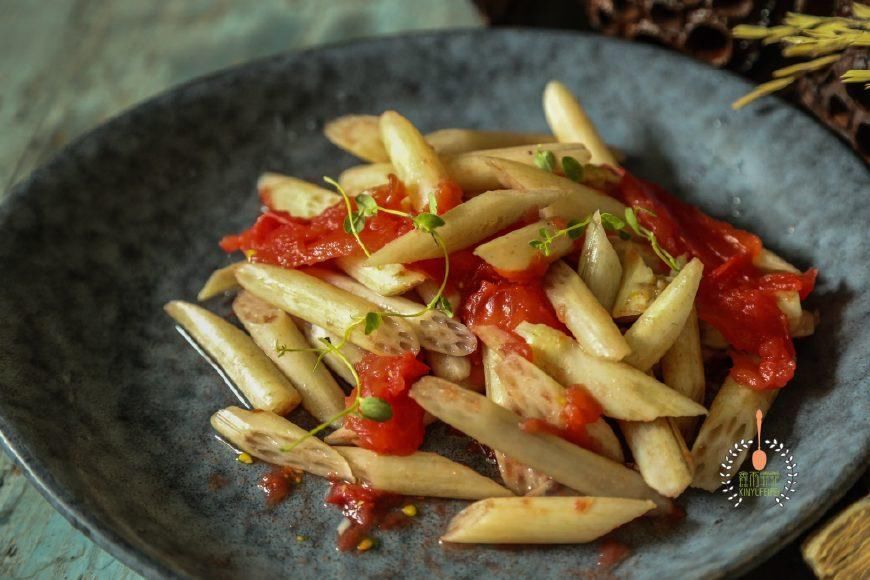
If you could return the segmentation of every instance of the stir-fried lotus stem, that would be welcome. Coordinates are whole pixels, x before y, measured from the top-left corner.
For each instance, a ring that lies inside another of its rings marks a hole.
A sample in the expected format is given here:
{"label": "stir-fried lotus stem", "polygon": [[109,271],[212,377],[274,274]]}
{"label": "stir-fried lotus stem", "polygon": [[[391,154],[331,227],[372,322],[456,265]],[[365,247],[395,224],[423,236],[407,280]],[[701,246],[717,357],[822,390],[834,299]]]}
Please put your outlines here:
{"label": "stir-fried lotus stem", "polygon": [[[497,365],[495,371],[504,389],[507,401],[502,405],[526,419],[540,419],[559,428],[567,427],[562,415],[566,400],[565,388],[554,380],[537,366],[516,354],[509,354]],[[612,428],[600,417],[585,426],[588,435],[597,445],[596,452],[619,463],[624,461],[621,445]]]}
{"label": "stir-fried lotus stem", "polygon": [[[497,158],[531,167],[534,158],[533,154],[536,150],[551,151],[561,159],[567,156],[585,160],[589,157],[588,150],[580,144],[547,144],[541,145],[465,152],[457,155],[443,156],[442,161],[448,179],[461,188],[466,195],[472,195],[499,188],[500,179],[498,173],[489,163],[490,159]],[[351,167],[340,174],[339,183],[350,195],[388,183],[388,175],[399,173],[391,163],[373,163]]]}
{"label": "stir-fried lotus stem", "polygon": [[661,417],[649,422],[619,421],[619,426],[632,453],[636,465],[647,484],[665,497],[675,498],[682,494],[691,483],[693,475],[693,464],[691,455],[681,434],[671,418]]}
{"label": "stir-fried lotus stem", "polygon": [[[736,441],[753,439],[755,432],[755,410],[760,409],[765,415],[779,392],[779,389],[758,390],[743,386],[728,377],[712,402],[709,415],[703,423],[692,448],[695,472],[691,486],[714,492],[721,484],[721,463],[731,445]],[[734,461],[734,465],[740,465],[746,457],[745,449]]]}
{"label": "stir-fried lotus stem", "polygon": [[490,158],[488,162],[496,172],[502,187],[521,190],[537,190],[552,189],[564,192],[564,196],[551,208],[547,208],[541,213],[544,218],[559,217],[566,219],[583,219],[598,210],[605,211],[619,215],[624,214],[625,206],[617,200],[569,179],[533,166],[509,160]]}
{"label": "stir-fried lotus stem", "polygon": [[366,266],[364,258],[353,256],[347,256],[335,259],[335,264],[348,275],[371,290],[382,296],[394,296],[404,294],[427,280],[426,276],[420,272],[416,272],[398,264],[391,264],[375,267]]}
{"label": "stir-fried lotus stem", "polygon": [[391,164],[387,163],[374,163],[354,166],[343,171],[339,176],[338,182],[342,188],[350,195],[354,195],[366,190],[374,188],[388,183],[390,174],[395,174],[395,170]]}
{"label": "stir-fried lotus stem", "polygon": [[377,490],[404,495],[465,499],[476,499],[512,496],[511,492],[490,479],[466,467],[437,454],[419,451],[407,456],[380,455],[372,451],[355,447],[335,447],[335,451],[345,458],[355,476],[362,482]]}
{"label": "stir-fried lotus stem", "polygon": [[655,508],[653,501],[607,497],[524,497],[520,498],[496,498],[479,501],[467,507],[452,519],[441,541],[456,543],[506,544],[552,544],[585,543],[593,541]]}
{"label": "stir-fried lotus stem", "polygon": [[413,330],[403,319],[388,318],[375,330],[367,334],[362,324],[368,312],[377,311],[377,307],[372,303],[301,271],[250,263],[238,268],[237,277],[241,285],[252,294],[290,314],[349,338],[355,345],[380,355],[398,355],[404,352],[419,352],[419,343]]}
{"label": "stir-fried lotus stem", "polygon": [[576,342],[557,330],[544,325],[534,325],[523,321],[515,330],[532,348],[535,363],[561,384],[583,384],[602,407],[606,416],[633,421],[650,421],[658,417],[702,415],[708,413],[703,406],[681,395],[652,377],[624,363],[604,360],[586,353]]}
{"label": "stir-fried lotus stem", "polygon": [[379,121],[379,117],[372,115],[346,115],[334,119],[326,123],[323,131],[328,140],[340,148],[366,161],[374,163],[386,162],[390,159],[381,139]]}
{"label": "stir-fried lotus stem", "polygon": [[576,142],[583,143],[591,151],[591,163],[614,166],[618,166],[608,147],[601,138],[592,122],[578,101],[564,85],[557,81],[550,81],[545,88],[543,98],[543,106],[548,124],[559,142]]}
{"label": "stir-fried lotus stem", "polygon": [[[526,271],[540,262],[541,254],[536,248],[530,246],[529,242],[537,237],[541,229],[555,230],[559,228],[553,220],[542,220],[515,230],[480,245],[474,250],[474,254],[482,259],[498,271],[507,274]],[[554,260],[569,253],[573,246],[573,241],[567,236],[563,236],[554,241],[549,250],[549,257]]]}
{"label": "stir-fried lotus stem", "polygon": [[411,389],[411,397],[425,409],[443,421],[482,443],[523,463],[584,494],[642,499],[649,499],[661,508],[670,508],[670,502],[657,494],[646,485],[639,474],[619,464],[552,435],[540,433],[528,433],[520,428],[521,418],[514,413],[494,403],[483,396],[434,377],[423,377]]}
{"label": "stir-fried lotus stem", "polygon": [[[342,356],[349,361],[352,365],[356,365],[365,356],[366,351],[350,343],[341,344],[342,338],[318,326],[305,322],[301,322],[301,328],[310,346],[315,349],[321,349],[323,345],[323,339],[327,340],[338,348]],[[350,385],[353,385],[353,377],[347,365],[333,352],[329,352],[323,356],[323,362],[337,375]]]}
{"label": "stir-fried lotus stem", "polygon": [[[440,155],[445,156],[483,149],[500,148],[547,143],[551,143],[555,140],[551,135],[544,133],[529,133],[505,131],[493,131],[457,128],[446,128],[429,133],[424,136],[425,141]],[[324,135],[336,146],[362,159],[373,163],[388,162],[389,156],[381,140],[379,117],[374,115],[345,115],[327,122],[324,128]]]}
{"label": "stir-fried lotus stem", "polygon": [[[303,407],[319,421],[325,421],[345,408],[344,393],[328,370],[317,364],[317,355],[311,352],[307,340],[287,314],[255,297],[244,290],[238,295],[233,304],[233,311],[255,342],[263,351],[291,381],[301,395]],[[276,345],[283,347],[281,353],[276,349]]]}
{"label": "stir-fried lotus stem", "polygon": [[222,318],[196,305],[179,301],[173,301],[165,305],[164,309],[212,358],[250,403],[253,407],[286,415],[300,403],[301,397],[291,383],[254,342],[248,335]]}
{"label": "stir-fried lotus stem", "polygon": [[552,264],[544,279],[544,289],[559,318],[570,330],[584,350],[590,354],[609,360],[620,360],[629,355],[631,349],[610,315],[598,301],[582,280],[577,272],[563,262],[559,261]]}
{"label": "stir-fried lotus stem", "polygon": [[197,300],[201,302],[209,299],[239,287],[235,275],[236,269],[245,262],[236,262],[230,265],[214,270],[197,295]]}
{"label": "stir-fried lotus stem", "polygon": [[753,261],[754,265],[763,271],[768,273],[775,272],[784,272],[798,274],[800,270],[773,252],[768,249],[763,248]]}
{"label": "stir-fried lotus stem", "polygon": [[436,191],[445,183],[449,181],[450,177],[440,158],[410,121],[395,111],[386,111],[381,115],[379,123],[382,142],[398,177],[403,181],[414,209],[421,211],[428,206],[430,194]]}
{"label": "stir-fried lotus stem", "polygon": [[528,145],[551,143],[556,140],[550,135],[545,133],[530,133],[449,128],[439,130],[429,133],[425,136],[426,141],[442,156],[448,156],[472,151]]}
{"label": "stir-fried lotus stem", "polygon": [[461,160],[474,157],[488,159],[492,158],[515,162],[534,167],[536,156],[545,153],[551,153],[554,162],[552,170],[561,174],[565,172],[562,162],[566,157],[570,157],[580,164],[584,164],[590,161],[590,152],[584,144],[575,142],[563,143],[534,144],[519,146],[471,151],[447,158],[448,167]]}
{"label": "stir-fried lotus stem", "polygon": [[578,273],[589,289],[598,301],[608,312],[612,311],[620,285],[622,274],[622,267],[618,256],[609,240],[602,224],[600,212],[596,212],[586,230],[582,252],[578,267]]}
{"label": "stir-fried lotus stem", "polygon": [[417,295],[427,304],[433,303],[438,298],[439,294],[445,298],[450,305],[450,309],[454,313],[452,317],[456,319],[456,314],[461,304],[461,297],[459,293],[456,289],[446,288],[441,292],[441,283],[428,279],[416,287]]}
{"label": "stir-fried lotus stem", "polygon": [[349,278],[333,272],[323,271],[316,274],[336,287],[367,300],[388,312],[403,316],[403,320],[413,328],[423,348],[453,356],[465,356],[475,351],[477,346],[476,336],[464,325],[441,312],[403,297],[388,297],[382,296]]}
{"label": "stir-fried lotus stem", "polygon": [[[216,412],[211,419],[211,424],[216,431],[239,449],[266,462],[290,467],[320,476],[354,482],[355,478],[347,461],[335,450],[317,438],[307,437],[308,432],[276,414],[263,411],[248,411],[233,406]],[[293,446],[292,452],[287,450]]]}
{"label": "stir-fried lotus stem", "polygon": [[259,178],[257,186],[261,201],[273,210],[286,212],[295,217],[308,219],[318,216],[325,210],[341,201],[341,197],[334,192],[301,179],[275,173],[265,173]]}
{"label": "stir-fried lotus stem", "polygon": [[358,439],[356,432],[348,428],[341,427],[325,436],[323,440],[328,444],[334,446],[346,446],[357,445]]}
{"label": "stir-fried lotus stem", "polygon": [[642,314],[657,296],[661,289],[658,278],[653,271],[646,263],[637,248],[633,244],[627,247],[623,255],[622,264],[623,271],[622,278],[612,309],[612,316],[617,319],[633,318]]}
{"label": "stir-fried lotus stem", "polygon": [[426,355],[427,362],[433,375],[456,383],[460,383],[468,378],[471,374],[472,366],[469,357],[465,356],[455,356],[433,351],[428,351]]}
{"label": "stir-fried lotus stem", "polygon": [[703,272],[703,264],[695,257],[689,262],[631,326],[624,336],[632,352],[626,357],[625,362],[642,371],[647,371],[660,360],[677,339],[693,308],[694,300]]}
{"label": "stir-fried lotus stem", "polygon": [[[486,396],[495,403],[503,407],[513,410],[510,406],[511,398],[504,383],[496,369],[505,360],[501,350],[510,339],[510,334],[494,326],[483,326],[475,328],[484,343],[482,357]],[[531,468],[515,460],[496,450],[494,452],[501,476],[506,486],[518,495],[524,495],[535,489],[542,487],[547,482],[552,481],[550,477]]]}
{"label": "stir-fried lotus stem", "polygon": [[[516,190],[497,190],[484,193],[457,206],[441,215],[445,224],[437,230],[449,253],[471,246],[514,223],[528,212],[550,204],[564,196],[563,192],[547,190],[520,191]],[[394,263],[405,263],[442,257],[443,251],[433,239],[431,235],[415,229],[388,243],[369,258],[367,265],[380,265]]]}
{"label": "stir-fried lotus stem", "polygon": [[815,325],[815,318],[813,314],[802,309],[799,293],[793,291],[777,292],[777,303],[780,309],[786,316],[788,320],[790,334],[794,337],[803,337],[813,334]]}
{"label": "stir-fried lotus stem", "polygon": [[[661,372],[663,382],[678,392],[699,403],[703,403],[706,384],[697,313],[693,310],[675,342],[662,358],[661,363]],[[680,430],[686,443],[691,444],[698,422],[698,417],[685,417],[672,419]]]}

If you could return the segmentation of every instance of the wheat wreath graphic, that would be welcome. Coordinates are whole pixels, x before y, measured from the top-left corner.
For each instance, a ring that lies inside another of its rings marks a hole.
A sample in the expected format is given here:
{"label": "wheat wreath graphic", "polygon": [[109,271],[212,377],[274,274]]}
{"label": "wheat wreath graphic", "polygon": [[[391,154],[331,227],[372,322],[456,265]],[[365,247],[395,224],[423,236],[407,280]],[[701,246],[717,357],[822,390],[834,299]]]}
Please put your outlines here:
{"label": "wheat wreath graphic", "polygon": [[[737,461],[741,454],[748,450],[755,441],[751,439],[747,440],[742,439],[733,444],[727,454],[724,462],[720,464],[723,470],[720,472],[722,489],[728,500],[733,503],[733,507],[737,508],[742,505],[744,498],[740,496],[738,486],[733,483],[735,469],[740,465]],[[798,471],[798,467],[789,449],[785,447],[783,443],[774,438],[773,440],[765,440],[764,443],[771,452],[784,458],[785,466],[785,484],[780,493],[774,500],[779,507],[784,507],[784,502],[789,500],[796,487]]]}

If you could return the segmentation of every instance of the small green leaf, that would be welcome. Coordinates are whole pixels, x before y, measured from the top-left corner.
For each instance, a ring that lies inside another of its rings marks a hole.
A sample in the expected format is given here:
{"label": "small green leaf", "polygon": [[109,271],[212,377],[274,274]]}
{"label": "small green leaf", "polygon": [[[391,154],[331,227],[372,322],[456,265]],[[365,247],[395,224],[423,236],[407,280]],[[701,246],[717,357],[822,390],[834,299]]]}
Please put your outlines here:
{"label": "small green leaf", "polygon": [[368,312],[365,316],[365,325],[364,330],[366,335],[370,334],[379,328],[382,322],[383,318],[381,314],[376,312]]}
{"label": "small green leaf", "polygon": [[551,252],[551,240],[533,240],[529,242],[530,246],[534,248],[538,251],[545,256],[549,256]]}
{"label": "small green leaf", "polygon": [[641,235],[641,231],[639,223],[635,211],[629,207],[625,209],[625,220],[627,223],[636,234]]}
{"label": "small green leaf", "polygon": [[394,414],[391,405],[386,401],[378,397],[363,397],[360,401],[360,412],[364,418],[379,422],[384,422],[390,420]]}
{"label": "small green leaf", "polygon": [[556,163],[556,158],[552,151],[539,150],[535,153],[534,160],[535,164],[541,169],[551,172],[555,171]]}
{"label": "small green leaf", "polygon": [[429,212],[436,215],[438,214],[438,210],[437,199],[433,191],[428,193],[429,208]]}
{"label": "small green leaf", "polygon": [[347,215],[344,221],[343,226],[345,232],[351,234],[357,234],[363,231],[366,221],[364,216],[358,212],[352,212]]}
{"label": "small green leaf", "polygon": [[583,167],[575,158],[568,156],[562,157],[562,166],[565,176],[571,180],[579,183],[583,181],[583,176],[584,172]]}
{"label": "small green leaf", "polygon": [[370,217],[375,215],[378,211],[377,203],[371,195],[362,193],[355,198],[359,212],[359,213],[365,217]]}
{"label": "small green leaf", "polygon": [[445,221],[440,217],[431,213],[421,213],[414,217],[413,220],[414,227],[419,230],[426,233],[431,233],[436,229],[444,225]]}
{"label": "small green leaf", "polygon": [[446,316],[451,317],[453,316],[453,311],[452,306],[450,302],[446,297],[442,295],[437,300],[435,304],[435,308],[445,314]]}
{"label": "small green leaf", "polygon": [[581,227],[571,228],[567,230],[567,234],[571,240],[575,240],[579,239],[583,234],[585,227]]}
{"label": "small green leaf", "polygon": [[626,222],[622,219],[616,215],[609,213],[605,212],[600,214],[602,225],[605,229],[609,229],[612,231],[618,231],[623,230],[626,226]]}

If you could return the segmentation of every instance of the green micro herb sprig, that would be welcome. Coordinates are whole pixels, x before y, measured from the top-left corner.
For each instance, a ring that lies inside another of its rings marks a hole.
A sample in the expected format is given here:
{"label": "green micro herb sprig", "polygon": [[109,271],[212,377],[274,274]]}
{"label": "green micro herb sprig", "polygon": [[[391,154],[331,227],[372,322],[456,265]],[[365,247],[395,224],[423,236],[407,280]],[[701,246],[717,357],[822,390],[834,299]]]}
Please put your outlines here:
{"label": "green micro herb sprig", "polygon": [[[781,25],[770,27],[750,25],[738,25],[732,30],[735,38],[749,40],[760,40],[764,45],[779,44],[783,46],[781,52],[784,57],[811,58],[811,60],[781,68],[772,72],[773,80],[764,83],[732,104],[732,108],[736,110],[763,96],[770,94],[790,85],[802,75],[830,66],[839,60],[843,51],[850,47],[870,47],[870,5],[852,2],[853,18],[814,16],[788,12]],[[865,89],[870,89],[870,70],[848,70],[840,77],[843,83],[865,83]]]}
{"label": "green micro herb sprig", "polygon": [[[572,181],[600,189],[618,181],[619,177],[607,167],[581,163],[575,158],[571,156],[562,156],[561,161],[561,166],[564,176]],[[557,159],[553,152],[539,149],[535,154],[534,159],[535,165],[544,171],[555,172],[557,168]]]}
{"label": "green micro herb sprig", "polygon": [[443,253],[445,264],[444,277],[435,296],[418,312],[406,314],[387,312],[369,312],[354,321],[346,328],[340,341],[336,345],[328,338],[319,339],[324,346],[320,348],[291,349],[276,343],[276,352],[279,357],[291,352],[313,352],[318,354],[314,368],[317,369],[325,357],[332,353],[348,368],[352,376],[356,395],[352,404],[309,431],[292,445],[281,450],[287,452],[292,451],[304,441],[322,431],[336,421],[357,412],[361,417],[379,422],[389,421],[393,416],[392,406],[386,401],[378,397],[362,397],[358,372],[341,350],[349,342],[352,332],[361,326],[366,335],[373,333],[380,327],[385,317],[410,318],[421,316],[432,310],[439,310],[448,316],[453,317],[452,307],[445,294],[450,271],[450,264],[448,248],[437,229],[445,225],[445,221],[438,215],[437,200],[430,192],[429,199],[429,211],[417,215],[379,206],[371,195],[362,192],[354,198],[357,210],[353,210],[350,198],[341,186],[333,179],[325,176],[323,180],[335,187],[342,197],[348,212],[343,225],[345,232],[351,234],[367,256],[371,255],[360,236],[364,230],[368,219],[382,212],[409,219],[416,230],[430,235]]}
{"label": "green micro herb sprig", "polygon": [[314,436],[338,420],[353,413],[358,412],[362,417],[380,422],[389,420],[392,416],[392,408],[388,402],[378,397],[362,397],[359,386],[360,380],[357,372],[353,365],[340,350],[347,343],[350,333],[358,325],[355,321],[346,330],[345,335],[339,343],[334,345],[328,337],[321,338],[320,343],[325,344],[323,348],[290,349],[283,345],[276,343],[276,352],[279,357],[291,352],[315,352],[319,354],[314,369],[318,368],[324,357],[333,352],[349,370],[353,378],[356,390],[354,402],[344,409],[309,431],[290,446],[280,448],[284,452],[292,451],[306,440]]}
{"label": "green micro herb sprig", "polygon": [[[660,245],[654,233],[639,223],[635,209],[629,207],[625,209],[624,219],[607,212],[600,212],[602,226],[606,229],[617,233],[624,239],[631,239],[626,227],[635,234],[646,239],[654,252],[661,260],[673,270],[679,272],[681,268],[675,258]],[[592,219],[591,215],[582,220],[573,220],[568,222],[567,226],[554,232],[547,228],[541,228],[538,233],[540,237],[529,242],[530,246],[541,252],[545,256],[550,256],[552,252],[552,243],[562,237],[567,237],[573,240],[579,239]],[[640,207],[636,209],[654,216],[654,212]]]}

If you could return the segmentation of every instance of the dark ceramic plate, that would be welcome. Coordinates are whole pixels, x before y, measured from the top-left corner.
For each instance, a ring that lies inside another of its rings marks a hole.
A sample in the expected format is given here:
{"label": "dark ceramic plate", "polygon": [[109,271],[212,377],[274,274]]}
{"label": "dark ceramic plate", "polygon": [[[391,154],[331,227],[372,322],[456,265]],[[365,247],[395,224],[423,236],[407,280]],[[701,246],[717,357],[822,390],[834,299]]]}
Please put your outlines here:
{"label": "dark ceramic plate", "polygon": [[[867,169],[840,142],[805,116],[772,98],[736,114],[727,105],[750,87],[733,77],[654,48],[580,35],[515,31],[476,31],[379,40],[266,59],[185,85],[124,114],[72,145],[12,192],[0,211],[0,384],[3,442],[50,501],[76,525],[125,562],[145,575],[344,577],[389,575],[559,577],[595,568],[595,546],[507,550],[492,548],[446,549],[436,542],[449,516],[462,507],[457,501],[427,505],[413,528],[382,535],[383,548],[360,558],[335,552],[334,530],[340,515],[321,506],[325,485],[312,477],[278,509],[267,509],[255,483],[265,467],[240,465],[209,430],[209,414],[236,400],[207,362],[186,345],[160,307],[171,298],[192,298],[210,270],[228,261],[215,244],[222,234],[240,229],[256,215],[255,177],[269,169],[319,180],[353,163],[319,135],[325,120],[344,113],[399,109],[426,130],[448,126],[545,130],[540,94],[547,79],[560,78],[579,93],[608,141],[630,153],[630,168],[667,186],[714,214],[759,233],[774,249],[801,266],[817,265],[822,273],[813,303],[824,319],[815,336],[801,343],[798,376],[776,402],[766,432],[788,443],[800,468],[799,487],[783,509],[762,501],[735,510],[722,495],[690,492],[681,500],[689,514],[679,526],[642,521],[617,534],[633,551],[616,571],[623,577],[700,577],[744,571],[796,536],[845,491],[865,463],[870,435],[867,383],[870,346],[866,224],[870,222]],[[443,433],[434,445],[462,461],[479,462],[458,437]]]}

